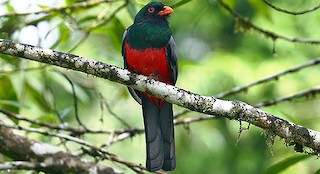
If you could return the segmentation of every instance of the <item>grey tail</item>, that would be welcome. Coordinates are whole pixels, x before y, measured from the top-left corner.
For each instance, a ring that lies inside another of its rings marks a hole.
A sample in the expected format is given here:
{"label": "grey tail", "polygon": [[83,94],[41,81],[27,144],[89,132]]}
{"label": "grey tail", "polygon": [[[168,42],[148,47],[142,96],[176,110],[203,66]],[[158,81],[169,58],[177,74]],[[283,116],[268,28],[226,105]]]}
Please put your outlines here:
{"label": "grey tail", "polygon": [[164,143],[163,147],[164,151],[164,163],[162,169],[166,171],[170,171],[174,170],[176,166],[175,147],[174,132],[173,117],[172,104],[167,102],[165,102],[160,108],[160,125],[163,138],[163,143]]}
{"label": "grey tail", "polygon": [[172,104],[166,102],[160,107],[156,104],[150,101],[144,97],[142,97],[142,105],[144,121],[145,129],[147,158],[146,161],[146,166],[147,170],[153,172],[161,169],[168,171],[174,169],[176,165],[175,162],[175,153],[174,136],[173,121]]}

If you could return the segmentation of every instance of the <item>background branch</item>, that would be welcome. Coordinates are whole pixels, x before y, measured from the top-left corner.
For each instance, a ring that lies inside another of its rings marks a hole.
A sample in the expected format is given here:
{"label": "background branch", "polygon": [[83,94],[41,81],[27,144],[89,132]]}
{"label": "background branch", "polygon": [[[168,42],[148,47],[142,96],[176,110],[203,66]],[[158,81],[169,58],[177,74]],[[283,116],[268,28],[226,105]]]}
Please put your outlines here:
{"label": "background branch", "polygon": [[284,97],[274,99],[262,102],[254,105],[254,107],[258,107],[274,105],[281,102],[285,101],[289,101],[297,98],[306,97],[306,98],[310,97],[314,97],[318,94],[320,93],[320,87],[316,87],[311,89],[305,90],[304,90],[295,94],[294,94]]}
{"label": "background branch", "polygon": [[[147,170],[143,166],[124,160],[113,154],[109,152],[105,149],[101,147],[101,148],[94,145],[89,142],[67,135],[59,133],[55,133],[43,130],[42,129],[30,128],[20,126],[8,125],[1,122],[0,123],[0,127],[13,129],[36,133],[53,137],[55,137],[82,145],[89,148],[92,152],[90,153],[99,154],[100,158],[108,160],[119,163],[125,165],[134,171],[140,174],[142,170]],[[4,151],[4,149],[0,149],[0,152],[7,154],[5,153],[8,153]],[[6,144],[7,143],[3,144],[3,148],[4,148],[8,145]],[[60,170],[63,171],[67,171],[69,170],[63,169]],[[27,154],[32,152],[26,152]],[[51,147],[55,148],[54,146]],[[39,148],[41,147],[36,147]],[[57,172],[60,173],[62,172]]]}
{"label": "background branch", "polygon": [[6,155],[16,160],[22,160],[25,162],[16,162],[4,163],[0,164],[0,168],[5,169],[9,168],[28,169],[32,169],[36,171],[42,171],[50,173],[90,173],[90,171],[96,171],[97,173],[110,174],[121,173],[113,169],[104,165],[94,163],[71,154],[62,151],[51,145],[45,144],[28,138],[13,132],[12,130],[6,127],[0,126],[0,149],[1,153]]}
{"label": "background branch", "polygon": [[278,80],[281,77],[285,75],[293,73],[309,67],[314,66],[320,64],[320,58],[317,58],[310,61],[294,67],[293,68],[289,68],[283,71],[258,80],[256,81],[240,87],[236,87],[228,91],[220,93],[216,95],[217,98],[221,98],[232,95],[249,90],[249,88],[274,80]]}
{"label": "background branch", "polygon": [[237,12],[233,10],[225,3],[221,0],[218,0],[218,1],[224,9],[225,9],[231,14],[235,17],[238,27],[242,28],[245,31],[251,29],[261,34],[262,34],[268,38],[270,38],[274,41],[278,40],[276,39],[281,39],[289,42],[298,43],[299,43],[320,44],[320,40],[313,40],[305,38],[300,38],[290,37],[282,35],[269,31],[258,26],[249,21],[248,19],[241,15]]}
{"label": "background branch", "polygon": [[85,8],[89,8],[98,5],[102,3],[111,2],[116,2],[112,0],[89,0],[91,1],[78,2],[73,4],[69,6],[57,7],[50,8],[46,8],[41,10],[35,11],[22,12],[18,13],[14,12],[5,14],[0,14],[0,17],[5,17],[20,16],[24,16],[34,14],[38,14],[55,12],[57,11],[62,12],[66,10],[70,10],[71,11],[76,9]]}
{"label": "background branch", "polygon": [[263,0],[263,2],[267,4],[269,6],[275,10],[276,10],[280,12],[293,15],[301,15],[315,11],[319,9],[320,7],[320,5],[318,5],[309,9],[300,11],[291,11],[284,9],[281,8],[274,5],[267,0]]}

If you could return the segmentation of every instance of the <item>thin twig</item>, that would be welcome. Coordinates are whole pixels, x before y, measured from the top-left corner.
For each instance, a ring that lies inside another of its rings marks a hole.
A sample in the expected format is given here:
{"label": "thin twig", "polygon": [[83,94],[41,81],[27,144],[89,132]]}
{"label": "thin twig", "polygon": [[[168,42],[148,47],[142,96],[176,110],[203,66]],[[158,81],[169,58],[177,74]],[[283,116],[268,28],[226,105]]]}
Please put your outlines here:
{"label": "thin twig", "polygon": [[[89,147],[95,150],[98,150],[104,152],[104,150],[102,150],[92,144],[88,142],[75,137],[70,136],[65,134],[57,133],[55,133],[51,131],[46,131],[44,130],[31,127],[25,127],[18,125],[10,125],[6,124],[1,121],[0,122],[0,126],[6,127],[12,129],[21,130],[29,132],[37,133],[49,136],[55,137],[66,140],[72,142]],[[108,153],[107,151],[106,153]]]}
{"label": "thin twig", "polygon": [[[82,135],[86,133],[101,134],[111,134],[113,131],[103,130],[93,130],[85,129],[79,128],[81,129],[66,126],[49,123],[42,122],[37,120],[32,120],[22,116],[18,114],[12,113],[12,112],[1,109],[0,108],[0,113],[2,113],[8,116],[9,117],[23,121],[29,122],[29,123],[52,129],[59,131],[66,131],[70,132],[74,135]],[[115,131],[116,133],[120,134],[128,130],[119,130],[119,132],[117,131]]]}
{"label": "thin twig", "polygon": [[182,116],[188,113],[189,113],[190,110],[184,109],[182,109],[174,113],[174,119],[180,118]]}
{"label": "thin twig", "polygon": [[288,101],[298,98],[305,97],[311,97],[315,96],[315,95],[320,93],[320,87],[316,87],[311,89],[302,91],[295,94],[294,94],[284,97],[274,99],[262,102],[255,105],[253,106],[258,108],[268,106],[277,104],[281,102]]}
{"label": "thin twig", "polygon": [[16,12],[4,14],[1,14],[0,17],[4,17],[19,16],[24,16],[34,14],[50,13],[52,12],[69,10],[71,11],[76,9],[83,8],[88,8],[93,7],[102,3],[109,2],[116,2],[112,0],[93,0],[91,1],[86,1],[75,3],[69,6],[57,7],[47,8],[36,11],[22,12],[18,13]]}
{"label": "thin twig", "polygon": [[64,131],[71,132],[72,137],[73,136],[79,136],[85,134],[110,134],[110,135],[114,134],[116,136],[110,144],[110,145],[124,140],[127,138],[133,137],[138,134],[144,133],[144,129],[140,128],[121,129],[113,130],[98,130],[86,129],[76,128],[60,125],[58,125],[50,123],[46,123],[36,120],[32,120],[22,116],[18,114],[12,113],[12,112],[1,109],[0,108],[0,113],[2,113],[8,116],[9,117],[23,121],[29,122],[29,123],[52,129],[59,131]]}
{"label": "thin twig", "polygon": [[77,99],[75,88],[73,83],[69,77],[65,74],[59,71],[54,71],[56,72],[64,77],[69,83],[71,85],[73,97],[74,105],[75,113],[75,117],[79,125],[83,127],[84,129],[88,129],[87,128],[81,121],[78,114],[78,97]]}
{"label": "thin twig", "polygon": [[242,26],[246,29],[244,30],[252,29],[257,32],[262,34],[268,38],[270,38],[274,41],[278,39],[280,39],[291,42],[296,43],[303,43],[316,44],[320,44],[320,40],[313,40],[305,38],[298,38],[285,36],[269,31],[255,25],[248,20],[248,19],[241,15],[237,12],[233,10],[225,3],[221,0],[217,0],[221,5],[224,8],[231,14],[236,18],[236,20],[240,26]]}
{"label": "thin twig", "polygon": [[201,115],[203,116],[192,117],[188,117],[183,119],[175,120],[174,119],[174,124],[177,125],[186,124],[198,122],[208,120],[220,118],[222,117],[220,117],[209,115]]}
{"label": "thin twig", "polygon": [[299,65],[292,68],[290,68],[275,74],[269,76],[256,81],[249,84],[245,85],[241,87],[236,87],[228,91],[220,93],[216,95],[214,95],[218,98],[222,98],[228,96],[233,95],[240,92],[245,91],[254,86],[256,86],[260,84],[265,83],[272,80],[277,80],[282,76],[284,75],[293,73],[308,67],[314,66],[320,64],[320,58],[316,58],[316,59],[310,61]]}
{"label": "thin twig", "polygon": [[144,130],[140,128],[121,129],[113,130],[96,130],[79,128],[75,128],[67,126],[60,125],[49,123],[42,122],[37,120],[32,120],[22,116],[18,114],[16,114],[6,110],[0,109],[0,113],[2,113],[12,118],[20,120],[20,121],[24,121],[44,127],[51,129],[53,129],[59,131],[64,131],[71,132],[73,136],[74,135],[76,136],[85,134],[89,133],[90,134],[110,134],[114,133],[118,135],[120,135],[124,133],[130,133],[133,137],[136,133],[137,134],[144,132]]}
{"label": "thin twig", "polygon": [[312,8],[306,10],[298,11],[291,11],[284,9],[278,7],[274,5],[267,0],[263,0],[264,4],[265,3],[272,8],[277,11],[292,15],[300,15],[312,12],[318,10],[320,8],[320,4]]}
{"label": "thin twig", "polygon": [[113,112],[110,106],[104,97],[100,94],[100,96],[102,99],[102,101],[101,101],[104,106],[105,106],[110,114],[117,119],[117,120],[128,128],[131,128],[131,126],[124,120],[115,113]]}

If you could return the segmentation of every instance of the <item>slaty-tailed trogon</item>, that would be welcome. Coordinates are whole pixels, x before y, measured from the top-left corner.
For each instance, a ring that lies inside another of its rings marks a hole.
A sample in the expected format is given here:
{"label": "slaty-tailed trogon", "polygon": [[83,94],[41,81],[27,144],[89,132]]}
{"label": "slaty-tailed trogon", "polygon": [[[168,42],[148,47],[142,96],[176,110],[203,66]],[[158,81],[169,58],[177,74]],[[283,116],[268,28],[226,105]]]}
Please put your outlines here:
{"label": "slaty-tailed trogon", "polygon": [[[168,84],[174,85],[176,83],[178,71],[177,68],[177,54],[176,47],[168,22],[168,17],[174,10],[168,6],[164,6],[161,2],[151,2],[142,8],[135,17],[133,26],[132,24],[124,33],[122,44],[122,53],[124,60],[124,67],[132,72],[145,75]],[[146,161],[146,168],[150,171],[155,171],[161,169],[168,171],[170,171],[174,169],[176,165],[175,153],[174,132],[172,104],[143,92],[137,91],[129,87],[129,92],[136,101],[142,105],[145,130],[147,158]]]}

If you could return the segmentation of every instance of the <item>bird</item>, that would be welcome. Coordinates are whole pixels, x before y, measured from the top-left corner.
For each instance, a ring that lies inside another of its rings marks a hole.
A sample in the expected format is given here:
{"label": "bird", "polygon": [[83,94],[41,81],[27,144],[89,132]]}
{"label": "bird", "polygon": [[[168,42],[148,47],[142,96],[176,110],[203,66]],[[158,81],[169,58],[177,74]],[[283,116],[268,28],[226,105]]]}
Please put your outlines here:
{"label": "bird", "polygon": [[[160,2],[150,2],[141,9],[135,16],[133,24],[127,28],[124,32],[122,40],[122,54],[124,61],[124,68],[134,73],[145,75],[149,78],[163,82],[174,86],[177,80],[178,71],[177,48],[169,26],[168,17],[175,11],[170,7],[165,5]],[[146,148],[146,169],[151,172],[159,170],[170,171],[174,170],[176,166],[176,162],[173,117],[172,104],[163,100],[143,92],[138,91],[128,86],[129,93],[142,106],[142,110],[145,130]]]}

